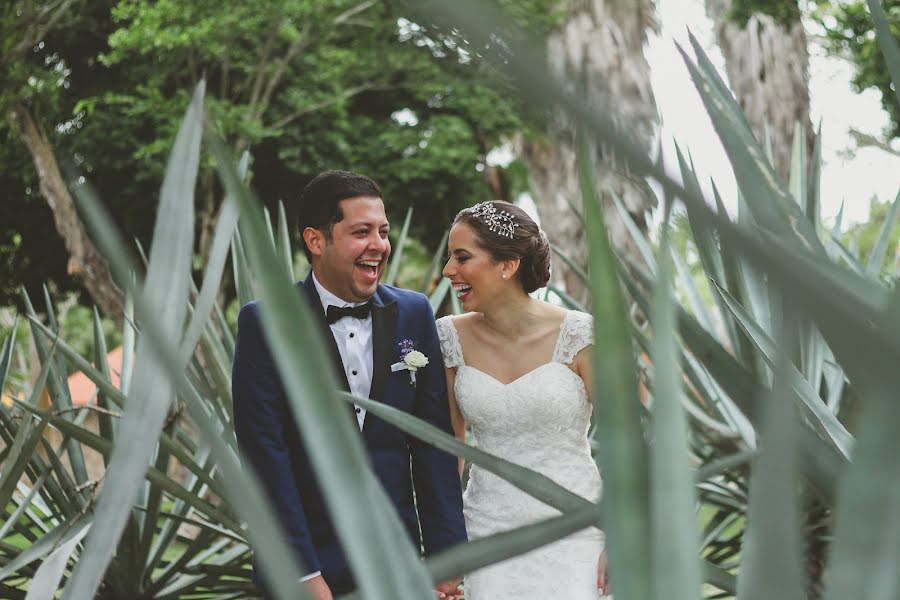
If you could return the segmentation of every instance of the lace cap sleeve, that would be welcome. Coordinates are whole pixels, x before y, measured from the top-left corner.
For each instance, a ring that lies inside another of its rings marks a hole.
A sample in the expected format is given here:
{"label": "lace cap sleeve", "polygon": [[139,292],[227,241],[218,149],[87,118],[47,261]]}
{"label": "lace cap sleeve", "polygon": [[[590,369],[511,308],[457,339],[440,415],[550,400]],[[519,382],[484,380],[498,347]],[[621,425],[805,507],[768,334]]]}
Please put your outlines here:
{"label": "lace cap sleeve", "polygon": [[446,316],[436,320],[436,325],[439,338],[441,351],[443,358],[444,364],[446,368],[456,368],[464,365],[462,351],[457,332],[452,322],[452,316]]}
{"label": "lace cap sleeve", "polygon": [[594,343],[593,336],[593,317],[589,314],[578,311],[569,311],[561,326],[561,330],[553,361],[569,364],[582,349]]}

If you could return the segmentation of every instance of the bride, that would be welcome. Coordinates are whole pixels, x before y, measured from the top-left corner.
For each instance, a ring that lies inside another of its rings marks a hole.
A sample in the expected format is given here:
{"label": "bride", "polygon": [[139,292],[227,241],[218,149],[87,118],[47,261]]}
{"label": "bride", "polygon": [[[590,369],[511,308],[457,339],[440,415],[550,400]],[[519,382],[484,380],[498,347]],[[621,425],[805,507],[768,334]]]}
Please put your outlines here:
{"label": "bride", "polygon": [[[592,345],[592,316],[531,298],[528,294],[548,283],[550,244],[533,220],[513,204],[492,200],[459,212],[449,235],[449,259],[443,271],[468,313],[439,319],[437,323],[447,376],[451,413],[455,434],[464,439],[466,423],[471,424],[474,440],[481,449],[541,473],[582,497],[597,502],[601,492],[601,477],[591,457],[587,434],[591,412],[590,349]],[[465,600],[498,600],[528,597],[574,600],[596,600],[606,584],[603,532],[590,528],[520,556],[475,571],[465,578]],[[469,538],[476,539],[560,515],[559,511],[535,499],[500,478],[473,465],[464,497],[464,511]]]}

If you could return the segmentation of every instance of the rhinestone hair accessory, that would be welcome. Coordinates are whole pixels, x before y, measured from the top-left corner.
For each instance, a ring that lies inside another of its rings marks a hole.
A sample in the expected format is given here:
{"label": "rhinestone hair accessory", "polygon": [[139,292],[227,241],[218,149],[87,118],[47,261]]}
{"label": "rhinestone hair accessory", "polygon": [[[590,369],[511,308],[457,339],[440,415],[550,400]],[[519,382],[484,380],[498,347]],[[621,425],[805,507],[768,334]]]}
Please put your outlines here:
{"label": "rhinestone hair accessory", "polygon": [[491,202],[487,201],[477,204],[470,209],[472,215],[480,220],[488,226],[489,230],[510,239],[514,237],[515,229],[518,225],[511,214],[504,210],[498,210]]}

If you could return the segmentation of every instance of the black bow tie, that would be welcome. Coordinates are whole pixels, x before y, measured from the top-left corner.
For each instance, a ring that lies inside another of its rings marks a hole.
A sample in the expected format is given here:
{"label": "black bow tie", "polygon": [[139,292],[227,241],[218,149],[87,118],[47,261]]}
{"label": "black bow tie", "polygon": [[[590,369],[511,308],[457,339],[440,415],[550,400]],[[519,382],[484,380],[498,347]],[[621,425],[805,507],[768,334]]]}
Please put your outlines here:
{"label": "black bow tie", "polygon": [[371,303],[367,302],[363,304],[355,307],[338,307],[331,305],[327,306],[326,317],[327,323],[330,325],[344,317],[352,317],[360,319],[364,319],[368,317],[371,309]]}

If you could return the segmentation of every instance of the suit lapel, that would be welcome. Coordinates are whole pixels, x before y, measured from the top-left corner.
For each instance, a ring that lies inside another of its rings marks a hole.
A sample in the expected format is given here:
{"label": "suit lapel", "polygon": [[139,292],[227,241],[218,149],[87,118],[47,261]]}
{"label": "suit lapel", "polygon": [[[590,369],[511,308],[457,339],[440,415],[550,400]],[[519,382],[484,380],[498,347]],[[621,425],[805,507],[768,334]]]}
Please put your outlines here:
{"label": "suit lapel", "polygon": [[[398,306],[396,302],[383,304],[377,292],[373,298],[371,315],[372,323],[373,373],[369,398],[376,401],[382,401],[392,361],[398,354],[397,348],[393,348],[398,318]],[[364,422],[363,432],[367,433],[370,423],[368,414]]]}
{"label": "suit lapel", "polygon": [[[311,271],[302,285],[302,287],[310,304],[311,309],[319,325],[322,336],[329,349],[332,359],[332,363],[336,370],[335,374],[343,391],[350,391],[349,381],[347,379],[346,372],[332,331],[326,320],[321,301],[312,278],[312,271]],[[354,420],[354,425],[358,426],[353,406],[348,404],[348,409]]]}

